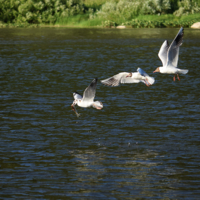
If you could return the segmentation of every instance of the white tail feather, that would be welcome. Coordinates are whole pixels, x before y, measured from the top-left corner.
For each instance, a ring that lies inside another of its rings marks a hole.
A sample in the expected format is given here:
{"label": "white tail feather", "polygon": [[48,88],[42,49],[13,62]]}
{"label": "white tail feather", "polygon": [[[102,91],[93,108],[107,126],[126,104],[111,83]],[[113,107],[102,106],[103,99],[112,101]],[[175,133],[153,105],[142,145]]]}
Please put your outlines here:
{"label": "white tail feather", "polygon": [[155,80],[153,77],[148,76],[146,77],[147,79],[149,84],[152,84],[150,85],[154,84]]}
{"label": "white tail feather", "polygon": [[187,74],[189,70],[179,69],[178,72],[182,74]]}

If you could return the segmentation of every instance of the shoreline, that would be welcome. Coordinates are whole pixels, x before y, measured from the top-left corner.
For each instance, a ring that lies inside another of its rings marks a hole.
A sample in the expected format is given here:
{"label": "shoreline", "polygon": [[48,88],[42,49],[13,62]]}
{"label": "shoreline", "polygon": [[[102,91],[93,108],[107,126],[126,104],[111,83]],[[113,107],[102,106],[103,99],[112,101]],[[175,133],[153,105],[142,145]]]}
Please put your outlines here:
{"label": "shoreline", "polygon": [[[90,28],[99,29],[97,28],[104,29],[142,29],[149,28],[147,29],[159,28],[163,28],[161,29],[168,28],[178,28],[182,26],[170,26],[162,27],[164,26],[156,27],[134,27],[129,25],[127,26],[123,25],[115,26],[109,26],[105,27],[101,26],[89,26],[71,25],[61,25],[57,24],[53,25],[37,24],[28,24],[24,25],[18,24],[0,24],[0,28],[84,28],[88,29]],[[195,22],[190,27],[186,27],[184,28],[195,29],[200,29],[200,27],[198,28],[194,28],[194,24],[200,23],[200,22]]]}

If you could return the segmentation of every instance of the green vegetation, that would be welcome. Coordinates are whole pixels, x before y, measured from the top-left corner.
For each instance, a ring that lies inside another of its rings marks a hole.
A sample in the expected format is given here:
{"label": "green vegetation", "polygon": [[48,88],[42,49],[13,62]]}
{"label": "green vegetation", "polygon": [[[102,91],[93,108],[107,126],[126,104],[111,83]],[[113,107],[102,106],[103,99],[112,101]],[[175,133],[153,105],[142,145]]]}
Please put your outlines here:
{"label": "green vegetation", "polygon": [[135,28],[139,28],[142,27],[146,28],[165,27],[181,27],[181,26],[185,27],[189,27],[194,23],[200,20],[200,14],[187,15],[187,17],[185,16],[181,17],[177,17],[173,15],[167,14],[169,15],[155,16],[147,16],[149,17],[144,16],[140,16],[137,18],[129,22],[126,22],[125,25],[129,25]]}
{"label": "green vegetation", "polygon": [[62,0],[0,0],[0,20],[6,23],[10,23],[23,24],[29,23],[40,24],[38,23],[54,24],[59,16],[65,18],[77,15],[78,14],[83,14],[84,12],[84,5],[78,0],[66,0],[68,1]]}
{"label": "green vegetation", "polygon": [[120,25],[125,25],[131,27],[181,27],[179,26],[190,27],[195,22],[200,21],[200,0],[112,0],[108,1],[104,0],[0,0],[0,26],[10,26],[49,25],[72,26],[95,26],[108,27]]}

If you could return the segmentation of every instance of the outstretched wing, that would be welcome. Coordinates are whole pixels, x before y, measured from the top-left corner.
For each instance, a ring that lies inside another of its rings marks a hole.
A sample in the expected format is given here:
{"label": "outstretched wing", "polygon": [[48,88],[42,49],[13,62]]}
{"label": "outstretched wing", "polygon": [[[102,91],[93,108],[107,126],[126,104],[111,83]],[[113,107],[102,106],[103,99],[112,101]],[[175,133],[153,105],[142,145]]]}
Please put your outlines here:
{"label": "outstretched wing", "polygon": [[159,51],[158,56],[160,59],[164,67],[167,63],[167,54],[169,46],[168,42],[169,41],[165,40],[162,45]]}
{"label": "outstretched wing", "polygon": [[125,77],[127,78],[122,78],[121,81],[122,84],[127,83],[138,83],[143,80],[138,79],[136,79],[129,77]]}
{"label": "outstretched wing", "polygon": [[83,94],[83,101],[93,101],[95,97],[96,89],[96,87],[98,79],[96,77],[91,83],[85,90]]}
{"label": "outstretched wing", "polygon": [[115,75],[107,79],[103,80],[101,80],[101,83],[108,86],[120,86],[118,85],[123,82],[121,80],[127,79],[126,78],[126,76],[130,74],[127,72],[122,72],[120,73]]}
{"label": "outstretched wing", "polygon": [[174,65],[172,66],[177,67],[178,63],[179,51],[179,46],[183,45],[182,44],[184,32],[184,30],[182,26],[181,28],[173,41],[170,46],[168,50],[167,61],[167,65]]}

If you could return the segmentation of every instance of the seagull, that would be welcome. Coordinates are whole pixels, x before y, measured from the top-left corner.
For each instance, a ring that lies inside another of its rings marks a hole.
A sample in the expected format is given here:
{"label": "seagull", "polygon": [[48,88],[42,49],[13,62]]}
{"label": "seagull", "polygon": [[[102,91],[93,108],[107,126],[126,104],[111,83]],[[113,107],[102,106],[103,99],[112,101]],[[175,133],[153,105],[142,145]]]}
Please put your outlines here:
{"label": "seagull", "polygon": [[80,115],[76,110],[75,105],[78,105],[80,107],[93,107],[97,109],[102,109],[103,107],[103,106],[102,102],[98,101],[94,101],[96,90],[97,80],[99,79],[95,78],[91,83],[85,90],[83,94],[83,98],[78,92],[74,92],[73,94],[74,100],[71,106],[73,111],[74,111],[78,118]]}
{"label": "seagull", "polygon": [[157,68],[153,73],[157,72],[169,74],[175,74],[173,78],[174,82],[177,74],[177,78],[180,82],[179,74],[187,74],[188,72],[189,71],[185,69],[181,69],[177,68],[178,63],[179,51],[179,46],[183,45],[182,44],[183,39],[184,31],[183,27],[181,27],[178,33],[173,41],[169,47],[169,44],[167,40],[166,39],[163,43],[158,54],[158,56],[160,59],[163,65],[163,66]]}
{"label": "seagull", "polygon": [[154,78],[149,76],[145,71],[138,67],[137,72],[122,72],[115,75],[107,79],[103,80],[101,80],[101,83],[108,86],[119,86],[120,83],[124,84],[125,83],[137,83],[142,82],[148,86],[152,85],[155,81],[155,79]]}

